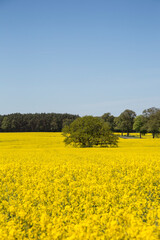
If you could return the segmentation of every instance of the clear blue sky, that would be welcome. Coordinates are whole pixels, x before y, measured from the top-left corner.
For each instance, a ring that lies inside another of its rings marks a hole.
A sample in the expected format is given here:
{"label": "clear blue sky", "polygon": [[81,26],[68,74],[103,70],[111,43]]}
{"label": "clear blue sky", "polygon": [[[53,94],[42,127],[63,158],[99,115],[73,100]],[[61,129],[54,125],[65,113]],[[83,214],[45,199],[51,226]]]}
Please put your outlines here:
{"label": "clear blue sky", "polygon": [[45,112],[70,113],[82,115],[101,115],[106,112],[110,112],[116,116],[128,108],[134,110],[138,115],[145,109],[153,106],[160,107],[160,0],[40,0],[0,0],[0,114],[5,114],[17,112],[26,113]]}

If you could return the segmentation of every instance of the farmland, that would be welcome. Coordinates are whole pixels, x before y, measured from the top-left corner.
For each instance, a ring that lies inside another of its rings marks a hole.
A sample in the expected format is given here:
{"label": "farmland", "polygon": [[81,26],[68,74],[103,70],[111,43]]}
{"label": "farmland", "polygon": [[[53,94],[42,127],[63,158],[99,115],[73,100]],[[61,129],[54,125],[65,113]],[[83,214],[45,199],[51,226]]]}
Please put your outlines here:
{"label": "farmland", "polygon": [[149,134],[141,139],[119,139],[119,148],[81,148],[65,147],[61,133],[0,133],[0,239],[54,239],[58,240],[63,239],[85,239],[160,239],[160,138],[153,139]]}

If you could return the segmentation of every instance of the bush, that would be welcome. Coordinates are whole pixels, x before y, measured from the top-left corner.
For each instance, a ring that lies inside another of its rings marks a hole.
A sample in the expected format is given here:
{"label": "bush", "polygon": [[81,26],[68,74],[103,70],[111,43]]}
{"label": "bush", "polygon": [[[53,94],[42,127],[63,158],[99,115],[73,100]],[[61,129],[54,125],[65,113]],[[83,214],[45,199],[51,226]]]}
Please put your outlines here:
{"label": "bush", "polygon": [[99,146],[104,147],[112,146],[117,146],[118,142],[118,137],[114,135],[113,134],[110,129],[109,125],[100,118],[91,116],[84,116],[86,117],[78,118],[71,123],[70,126],[65,126],[62,130],[63,134],[65,138],[64,142],[68,145],[69,144],[71,144],[77,147],[91,147],[99,145]]}

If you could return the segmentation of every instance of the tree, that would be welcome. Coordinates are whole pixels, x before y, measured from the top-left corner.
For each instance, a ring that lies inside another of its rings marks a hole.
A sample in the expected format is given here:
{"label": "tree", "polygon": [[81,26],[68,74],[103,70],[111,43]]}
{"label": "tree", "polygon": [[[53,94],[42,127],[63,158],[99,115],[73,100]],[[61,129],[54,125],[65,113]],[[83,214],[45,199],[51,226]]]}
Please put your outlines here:
{"label": "tree", "polygon": [[4,116],[4,117],[1,124],[1,129],[4,131],[10,131],[11,127],[11,123],[9,118],[6,116]]}
{"label": "tree", "polygon": [[135,130],[135,131],[140,133],[140,137],[141,139],[141,135],[147,133],[146,125],[144,124],[146,124],[145,119],[143,115],[140,115],[138,116],[134,119],[133,130]]}
{"label": "tree", "polygon": [[158,136],[160,132],[160,116],[159,114],[159,119],[157,118],[158,116],[152,116],[148,122],[148,132],[151,132],[154,139],[156,135],[157,136]]}
{"label": "tree", "polygon": [[65,139],[64,141],[67,145],[70,144],[81,147],[91,147],[99,145],[99,146],[104,147],[113,146],[117,146],[118,141],[118,137],[113,134],[112,133],[110,129],[108,124],[104,122],[105,121],[100,118],[91,116],[84,116],[86,117],[78,118],[72,122],[68,127],[67,125],[62,129],[64,137],[65,135]]}
{"label": "tree", "polygon": [[143,116],[145,117],[146,121],[146,127],[148,132],[152,133],[153,138],[155,138],[155,136],[157,136],[160,132],[160,109],[158,108],[153,107],[148,109],[147,109],[143,111]]}
{"label": "tree", "polygon": [[127,109],[125,111],[121,113],[119,117],[115,118],[115,121],[117,128],[122,132],[122,136],[124,132],[127,132],[127,136],[129,136],[129,134],[132,130],[133,128],[134,118],[136,117],[136,113],[134,111]]}
{"label": "tree", "polygon": [[106,122],[109,124],[111,130],[114,131],[115,124],[114,119],[116,118],[112,115],[110,114],[112,113],[107,112],[109,113],[104,113],[101,118]]}
{"label": "tree", "polygon": [[62,128],[63,128],[67,125],[68,126],[75,120],[69,119],[64,119],[62,123]]}
{"label": "tree", "polygon": [[24,114],[18,113],[14,113],[12,114],[4,115],[0,115],[0,131],[11,132],[49,132],[53,131],[58,132],[62,131],[62,129],[63,125],[68,124],[72,121],[79,117],[78,115],[67,114],[47,113]]}
{"label": "tree", "polygon": [[2,131],[1,124],[2,126],[3,117],[4,116],[0,115],[0,131]]}
{"label": "tree", "polygon": [[159,108],[151,107],[152,108],[145,109],[143,112],[143,116],[147,118],[148,118],[152,115],[155,115],[160,109]]}

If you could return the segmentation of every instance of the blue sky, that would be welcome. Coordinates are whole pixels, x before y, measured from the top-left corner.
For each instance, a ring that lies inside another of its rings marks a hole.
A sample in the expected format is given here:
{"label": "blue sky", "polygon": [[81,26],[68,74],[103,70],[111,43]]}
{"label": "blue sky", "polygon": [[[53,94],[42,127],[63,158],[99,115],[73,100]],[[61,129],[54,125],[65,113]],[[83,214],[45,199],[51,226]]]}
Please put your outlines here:
{"label": "blue sky", "polygon": [[17,112],[26,113],[45,112],[70,113],[82,115],[101,115],[106,112],[110,112],[116,116],[126,109],[133,109],[138,115],[145,109],[153,106],[160,107],[160,0],[114,0],[110,1],[106,0],[29,0],[0,0],[0,104],[0,114],[5,114]]}

